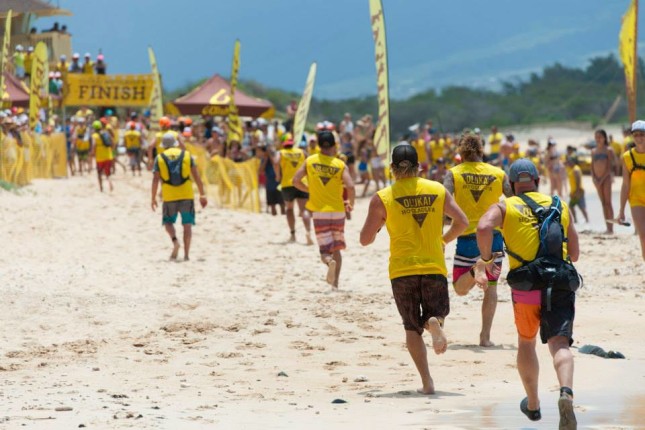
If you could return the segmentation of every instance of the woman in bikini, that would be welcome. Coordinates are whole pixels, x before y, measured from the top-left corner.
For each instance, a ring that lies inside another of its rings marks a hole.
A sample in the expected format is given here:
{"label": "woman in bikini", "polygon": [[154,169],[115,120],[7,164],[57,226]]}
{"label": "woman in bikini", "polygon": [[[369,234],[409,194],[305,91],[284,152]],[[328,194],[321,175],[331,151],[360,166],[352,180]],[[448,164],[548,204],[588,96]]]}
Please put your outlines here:
{"label": "woman in bikini", "polygon": [[[615,156],[613,151],[609,144],[607,133],[603,129],[595,131],[595,136],[596,146],[592,151],[591,173],[593,181],[598,193],[602,206],[605,220],[613,220],[614,215],[611,198],[612,196],[611,186],[613,181],[613,175],[615,160]],[[613,234],[613,224],[610,222],[606,222],[607,234]]]}

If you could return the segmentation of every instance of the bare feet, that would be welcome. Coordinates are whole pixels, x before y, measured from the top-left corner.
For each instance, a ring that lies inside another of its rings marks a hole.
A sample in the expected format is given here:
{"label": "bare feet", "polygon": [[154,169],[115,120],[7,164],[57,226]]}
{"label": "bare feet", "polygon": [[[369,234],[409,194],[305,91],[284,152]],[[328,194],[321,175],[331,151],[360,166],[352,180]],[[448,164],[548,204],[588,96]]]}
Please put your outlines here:
{"label": "bare feet", "polygon": [[295,243],[296,241],[296,239],[295,234],[291,234],[288,240],[289,243]]}
{"label": "bare feet", "polygon": [[189,261],[189,259],[190,261],[189,256],[185,255],[187,256],[184,256],[184,261]]}
{"label": "bare feet", "polygon": [[313,245],[313,241],[310,233],[307,233],[306,236],[306,245],[309,246]]}
{"label": "bare feet", "polygon": [[432,346],[436,355],[446,353],[448,341],[438,320],[436,317],[431,317],[425,324],[424,328],[430,332],[433,342]]}
{"label": "bare feet", "polygon": [[332,259],[327,260],[328,269],[326,277],[326,280],[328,284],[332,285],[332,288],[337,289],[336,278],[336,261]]}
{"label": "bare feet", "polygon": [[434,386],[432,381],[432,379],[428,385],[423,387],[416,390],[418,394],[430,395],[435,394]]}
{"label": "bare feet", "polygon": [[480,343],[479,345],[483,347],[492,347],[496,345],[488,339],[483,339],[485,338],[480,337]]}
{"label": "bare feet", "polygon": [[170,260],[176,260],[177,258],[180,247],[179,241],[175,239],[173,242],[173,250],[170,256]]}

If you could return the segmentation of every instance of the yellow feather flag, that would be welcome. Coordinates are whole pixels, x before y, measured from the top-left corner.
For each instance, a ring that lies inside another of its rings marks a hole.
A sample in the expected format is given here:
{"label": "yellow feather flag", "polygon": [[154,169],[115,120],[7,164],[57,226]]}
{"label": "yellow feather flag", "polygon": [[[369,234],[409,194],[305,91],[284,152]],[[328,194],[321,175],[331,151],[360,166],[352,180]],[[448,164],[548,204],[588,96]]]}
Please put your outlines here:
{"label": "yellow feather flag", "polygon": [[155,130],[159,128],[159,120],[163,115],[163,98],[161,80],[154,52],[152,48],[148,47],[149,60],[150,62],[153,78],[153,87],[150,106],[151,120],[151,128]]}
{"label": "yellow feather flag", "polygon": [[237,107],[235,104],[235,93],[237,85],[240,65],[240,41],[236,39],[230,80],[230,92],[228,116],[228,143],[235,141],[241,142],[243,136],[241,122],[239,116]]}
{"label": "yellow feather flag", "polygon": [[47,100],[49,94],[48,69],[48,49],[44,42],[39,42],[34,49],[31,73],[29,109],[29,127],[33,130],[38,122],[39,112],[42,105],[43,107],[43,100]]}
{"label": "yellow feather flag", "polygon": [[638,60],[637,53],[637,37],[638,15],[638,0],[632,0],[630,5],[622,20],[622,25],[619,37],[619,53],[624,66],[624,70],[626,83],[626,93],[627,93],[630,122],[636,121],[636,92],[637,78],[636,69]]}
{"label": "yellow feather flag", "polygon": [[10,97],[7,93],[4,75],[5,72],[9,71],[10,57],[9,59],[10,44],[11,24],[12,10],[9,10],[6,18],[5,25],[5,31],[2,46],[2,50],[0,60],[0,105],[2,105],[1,101],[2,102],[8,99]]}
{"label": "yellow feather flag", "polygon": [[390,135],[388,65],[384,15],[381,0],[369,0],[371,24],[373,37],[375,46],[375,60],[377,75],[377,85],[378,117],[374,139],[374,144],[379,155],[387,154],[388,161],[390,157]]}
{"label": "yellow feather flag", "polygon": [[310,67],[302,97],[298,105],[294,120],[294,132],[293,137],[295,145],[298,145],[303,135],[314,88],[317,66],[314,61]]}

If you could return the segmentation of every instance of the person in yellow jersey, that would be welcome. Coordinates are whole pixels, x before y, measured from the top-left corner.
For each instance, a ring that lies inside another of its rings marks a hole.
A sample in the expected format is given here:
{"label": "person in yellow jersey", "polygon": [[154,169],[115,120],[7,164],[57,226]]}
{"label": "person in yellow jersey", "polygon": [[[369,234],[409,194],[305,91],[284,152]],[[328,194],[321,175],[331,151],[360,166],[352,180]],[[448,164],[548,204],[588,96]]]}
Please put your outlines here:
{"label": "person in yellow jersey", "polygon": [[[314,227],[322,262],[328,267],[326,279],[334,291],[338,289],[342,260],[341,251],[346,248],[344,229],[346,212],[351,212],[353,208],[355,195],[354,183],[344,162],[336,157],[336,143],[333,133],[329,130],[323,130],[317,133],[317,139],[320,153],[309,156],[293,176],[293,185],[301,191],[309,194],[309,199],[305,206],[312,214]],[[347,199],[343,200],[343,187],[347,192]],[[302,181],[306,176],[307,184]]]}
{"label": "person in yellow jersey", "polygon": [[157,155],[163,152],[162,144],[162,140],[163,136],[167,133],[172,133],[175,137],[175,139],[179,142],[179,146],[183,148],[182,142],[179,139],[179,135],[175,130],[171,130],[171,122],[169,118],[164,116],[159,119],[160,131],[154,134],[154,139],[149,143],[147,152],[148,164],[148,169],[152,169],[154,161],[156,159]]}
{"label": "person in yellow jersey", "polygon": [[427,178],[429,173],[430,165],[429,165],[433,158],[430,152],[430,148],[428,143],[425,139],[422,133],[419,133],[416,139],[412,140],[412,145],[415,149],[418,155],[421,172],[421,177]]}
{"label": "person in yellow jersey", "polygon": [[124,141],[126,149],[126,152],[129,158],[129,163],[132,171],[132,175],[135,176],[135,171],[138,171],[140,177],[141,175],[141,149],[143,143],[141,133],[137,129],[137,123],[131,120],[128,124],[128,128],[124,135]]}
{"label": "person in yellow jersey", "polygon": [[113,191],[113,185],[111,180],[112,166],[114,158],[114,142],[111,138],[111,136],[105,129],[101,121],[97,120],[93,122],[92,127],[94,131],[91,136],[92,152],[92,157],[95,158],[99,185],[101,193],[103,190],[103,177],[104,175],[109,185],[110,191]]}
{"label": "person in yellow jersey", "polygon": [[575,157],[568,157],[565,162],[565,167],[567,174],[569,183],[570,193],[569,207],[571,215],[575,223],[577,223],[577,218],[575,208],[577,205],[584,217],[586,223],[590,222],[588,216],[586,209],[585,193],[582,184],[582,171],[578,165]]}
{"label": "person in yellow jersey", "polygon": [[207,201],[202,182],[194,160],[187,150],[180,148],[175,134],[167,132],[162,137],[162,147],[163,151],[158,154],[154,162],[151,195],[151,207],[154,212],[157,207],[157,196],[159,183],[161,182],[162,206],[162,224],[172,241],[173,247],[170,259],[176,260],[180,248],[180,244],[176,236],[175,223],[180,213],[183,229],[184,260],[188,262],[192,236],[192,227],[195,223],[195,216],[194,193],[192,182],[193,179],[200,193],[199,201],[202,208],[206,207]]}
{"label": "person in yellow jersey", "polygon": [[430,150],[430,156],[433,166],[436,165],[438,158],[444,158],[445,142],[437,132],[432,139],[429,144]]}
{"label": "person in yellow jersey", "polygon": [[282,148],[276,154],[273,160],[276,179],[279,182],[283,199],[286,205],[286,214],[290,235],[289,242],[296,242],[295,229],[295,218],[294,203],[297,203],[299,210],[306,232],[306,241],[307,245],[312,245],[313,241],[311,237],[311,220],[309,211],[305,208],[309,195],[295,187],[293,181],[295,173],[304,165],[305,159],[304,152],[299,148],[295,148],[293,139],[289,139],[282,142]]}
{"label": "person in yellow jersey", "polygon": [[504,135],[498,131],[497,127],[494,124],[491,128],[491,133],[488,138],[489,149],[488,162],[494,165],[499,165],[500,161],[500,152],[502,143],[504,140]]}
{"label": "person in yellow jersey", "polygon": [[[575,312],[575,292],[561,285],[539,290],[538,280],[530,275],[526,280],[530,289],[516,287],[511,289],[515,323],[518,333],[517,368],[527,396],[520,402],[520,409],[532,422],[541,419],[540,402],[538,395],[539,365],[536,349],[536,336],[539,328],[542,343],[548,344],[560,387],[558,406],[560,414],[560,429],[576,429],[576,420],[573,408],[573,375],[574,365],[573,356],[569,348],[573,341],[572,337]],[[514,195],[503,202],[493,204],[479,221],[477,229],[477,241],[482,261],[476,277],[478,283],[487,283],[486,272],[494,269],[493,243],[494,231],[500,228],[507,247],[511,272],[535,261],[540,247],[540,234],[536,227],[538,220],[529,204],[548,209],[556,198],[538,192],[539,174],[534,164],[529,159],[519,159],[510,167],[509,178]],[[573,223],[569,222],[569,208],[561,201],[560,218],[564,241],[558,251],[561,255],[560,260],[577,261],[579,254],[578,236]]]}
{"label": "person in yellow jersey", "polygon": [[91,54],[89,53],[85,53],[84,58],[84,62],[82,65],[82,73],[85,74],[93,75],[94,73],[94,63],[91,59]]}
{"label": "person in yellow jersey", "polygon": [[[498,202],[502,195],[513,196],[508,178],[502,170],[483,161],[484,152],[482,140],[477,134],[467,133],[460,139],[458,150],[463,162],[448,171],[444,178],[444,186],[454,197],[458,205],[467,214],[469,226],[457,240],[456,252],[453,264],[453,284],[455,292],[459,295],[467,295],[476,284],[474,277],[475,266],[480,257],[475,234],[478,221],[491,205]],[[488,274],[488,282],[482,285],[484,296],[481,309],[482,321],[479,344],[484,347],[493,347],[490,334],[497,304],[497,285],[503,258],[503,240],[500,230],[494,232],[495,271]]]}
{"label": "person in yellow jersey", "polygon": [[[393,295],[405,329],[407,348],[421,377],[422,387],[416,391],[425,394],[434,394],[435,386],[429,370],[426,346],[422,337],[424,330],[428,330],[432,338],[434,352],[439,355],[446,351],[448,342],[443,329],[443,323],[450,310],[444,253],[444,244],[457,238],[468,225],[468,219],[441,183],[417,177],[419,166],[417,151],[409,144],[399,144],[392,151],[390,169],[396,181],[390,186],[377,192],[371,199],[367,216],[360,234],[360,241],[363,247],[373,243],[378,233],[385,224],[390,238],[389,274]],[[444,215],[452,218],[451,227],[443,234]]]}
{"label": "person in yellow jersey", "polygon": [[635,147],[631,148],[622,155],[623,173],[623,180],[620,195],[620,208],[618,218],[618,223],[625,224],[625,209],[627,202],[629,202],[632,215],[637,234],[639,235],[643,260],[645,261],[645,121],[640,120],[633,123],[631,129],[633,139]]}
{"label": "person in yellow jersey", "polygon": [[83,172],[83,168],[85,165],[87,173],[91,173],[91,161],[89,156],[91,147],[90,138],[90,134],[87,125],[86,117],[80,116],[82,117],[76,117],[76,124],[73,130],[73,136],[78,164],[78,170],[82,176]]}

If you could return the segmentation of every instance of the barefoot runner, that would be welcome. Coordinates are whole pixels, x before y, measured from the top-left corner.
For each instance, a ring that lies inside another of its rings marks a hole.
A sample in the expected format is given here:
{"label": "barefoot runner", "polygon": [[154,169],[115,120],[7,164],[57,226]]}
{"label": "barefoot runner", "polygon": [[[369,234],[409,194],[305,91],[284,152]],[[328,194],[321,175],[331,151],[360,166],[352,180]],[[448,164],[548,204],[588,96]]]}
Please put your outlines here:
{"label": "barefoot runner", "polygon": [[[453,194],[458,205],[467,215],[469,222],[468,228],[458,237],[453,268],[453,286],[457,294],[461,296],[468,294],[475,285],[474,266],[480,256],[475,235],[478,221],[491,205],[498,202],[502,194],[511,197],[512,193],[506,174],[502,170],[483,161],[484,151],[481,139],[478,135],[468,133],[461,137],[458,148],[462,163],[450,169],[444,179],[444,185],[449,192]],[[494,243],[493,250],[496,254],[495,260],[498,270],[493,274],[489,274],[488,283],[483,285],[484,295],[481,308],[482,322],[479,345],[486,347],[494,346],[489,337],[497,304],[497,284],[503,258],[503,240],[499,230],[494,233]]]}
{"label": "barefoot runner", "polygon": [[[328,268],[326,280],[334,290],[338,289],[339,278],[342,262],[341,250],[345,249],[344,228],[346,212],[353,209],[355,193],[354,183],[344,162],[336,157],[335,138],[331,131],[324,130],[318,133],[318,144],[320,148],[320,153],[309,156],[295,174],[293,180],[294,186],[301,191],[309,193],[309,199],[306,205],[307,209],[312,212],[314,227],[322,261]],[[343,186],[347,191],[347,200],[343,201]],[[302,180],[306,175],[308,186]]]}
{"label": "barefoot runner", "polygon": [[191,176],[198,188],[200,195],[199,199],[202,209],[207,205],[207,200],[202,182],[198,172],[196,164],[188,151],[178,148],[178,143],[173,133],[165,133],[162,138],[163,153],[158,154],[154,162],[151,196],[151,207],[154,212],[157,206],[157,195],[159,182],[162,181],[161,192],[163,201],[162,210],[162,223],[171,239],[174,248],[169,259],[176,260],[180,246],[176,234],[174,224],[180,212],[183,229],[184,260],[188,262],[192,233],[192,227],[195,223],[194,193]]}
{"label": "barefoot runner", "polygon": [[618,222],[625,223],[625,209],[627,202],[629,202],[636,231],[640,238],[642,257],[645,262],[645,121],[640,120],[633,123],[631,130],[635,145],[623,154],[623,181],[620,196],[620,209],[618,217]]}
{"label": "barefoot runner", "polygon": [[[422,387],[418,392],[431,395],[436,391],[429,371],[426,348],[422,336],[424,328],[429,331],[433,340],[433,349],[436,354],[443,354],[447,348],[447,340],[442,328],[445,319],[449,312],[449,302],[444,255],[445,243],[456,239],[468,225],[468,219],[451,196],[439,182],[418,178],[419,166],[416,149],[408,144],[402,144],[394,147],[390,168],[396,182],[391,186],[377,192],[370,201],[369,211],[360,235],[360,241],[363,246],[371,245],[384,223],[390,236],[390,252],[389,275],[395,300],[406,334],[406,345],[421,377]],[[444,214],[453,219],[449,230],[442,236]]]}
{"label": "barefoot runner", "polygon": [[299,210],[306,232],[306,242],[308,246],[313,244],[311,236],[311,223],[309,211],[305,208],[309,195],[294,186],[293,179],[296,172],[304,165],[305,159],[304,152],[299,148],[294,148],[294,139],[287,139],[282,144],[282,149],[279,150],[273,160],[276,173],[276,178],[280,183],[282,195],[286,205],[286,214],[290,235],[289,242],[296,242],[295,231],[295,222],[294,201],[298,204]]}
{"label": "barefoot runner", "polygon": [[105,134],[106,132],[102,123],[98,120],[95,120],[92,125],[94,132],[91,137],[92,147],[92,156],[95,158],[99,185],[100,191],[103,192],[103,177],[104,175],[109,185],[110,191],[113,191],[113,185],[110,178],[112,170],[112,165],[114,158],[113,149],[113,142],[110,137]]}

